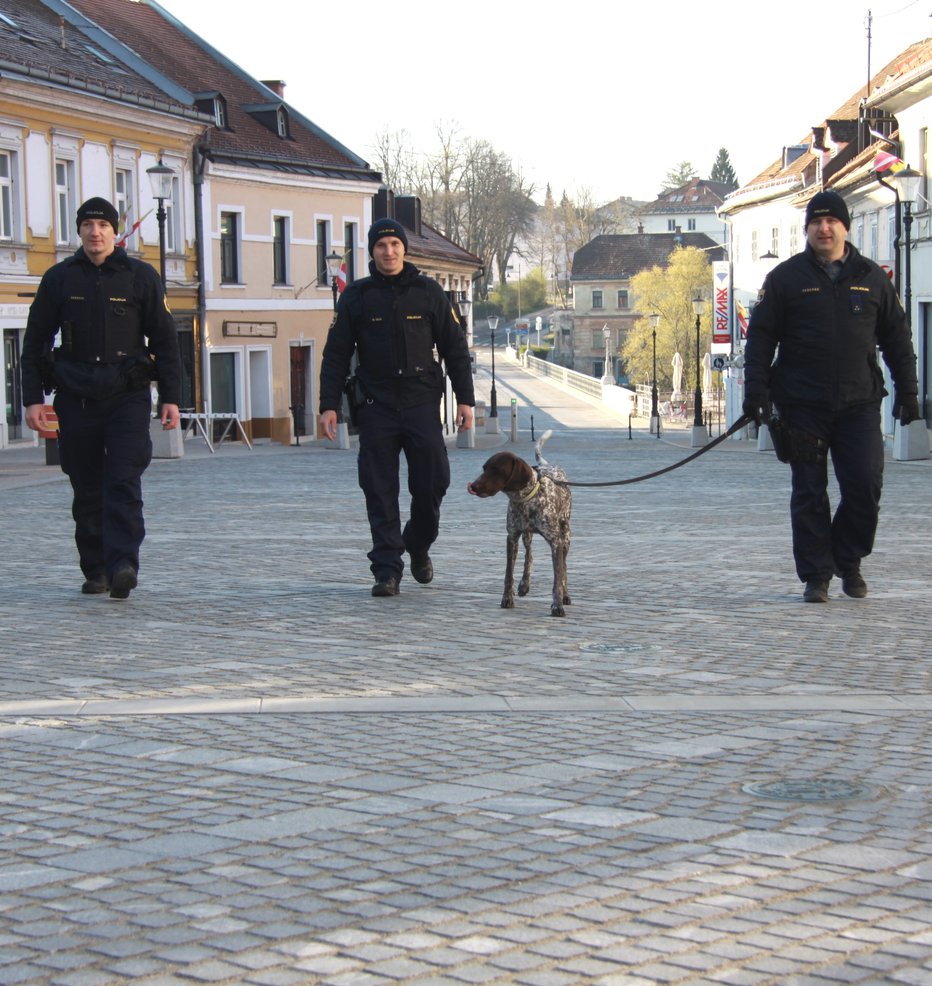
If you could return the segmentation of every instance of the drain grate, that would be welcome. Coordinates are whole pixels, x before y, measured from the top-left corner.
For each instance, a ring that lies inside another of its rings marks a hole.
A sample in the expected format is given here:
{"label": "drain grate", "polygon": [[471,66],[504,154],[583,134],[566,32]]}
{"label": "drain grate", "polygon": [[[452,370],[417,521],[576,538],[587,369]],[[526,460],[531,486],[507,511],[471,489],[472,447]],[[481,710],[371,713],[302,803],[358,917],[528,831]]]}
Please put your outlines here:
{"label": "drain grate", "polygon": [[661,650],[660,645],[650,644],[639,644],[635,643],[631,644],[595,642],[588,642],[580,645],[579,649],[584,652],[603,653],[632,653]]}
{"label": "drain grate", "polygon": [[875,795],[876,791],[868,785],[839,779],[821,778],[822,779],[783,780],[748,783],[741,788],[745,793],[758,797],[774,800],[812,802],[830,802],[868,798]]}

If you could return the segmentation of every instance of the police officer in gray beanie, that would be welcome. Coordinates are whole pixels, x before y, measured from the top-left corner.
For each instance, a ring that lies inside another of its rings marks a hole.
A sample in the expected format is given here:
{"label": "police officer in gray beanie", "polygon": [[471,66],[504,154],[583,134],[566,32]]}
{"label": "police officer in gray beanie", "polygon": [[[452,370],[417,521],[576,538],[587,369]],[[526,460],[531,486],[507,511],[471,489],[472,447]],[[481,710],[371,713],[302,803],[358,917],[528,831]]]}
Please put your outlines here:
{"label": "police officer in gray beanie", "polygon": [[[440,506],[450,482],[450,471],[439,411],[445,376],[434,352],[444,361],[457,398],[456,427],[472,428],[474,399],[471,365],[466,336],[451,301],[437,281],[420,273],[406,258],[408,234],[398,221],[387,217],[374,222],[369,230],[370,276],[350,284],[342,293],[323,353],[320,386],[320,424],[325,435],[333,441],[337,433],[337,413],[353,354],[359,357],[352,397],[359,436],[358,478],[365,497],[373,545],[368,555],[375,582],[371,591],[375,597],[397,596],[404,568],[403,554],[408,552],[412,577],[422,585],[432,581],[434,572],[429,550],[439,534]],[[400,452],[407,458],[410,514],[402,529],[399,500]]]}
{"label": "police officer in gray beanie", "polygon": [[[878,521],[884,461],[879,409],[886,390],[876,354],[878,347],[891,373],[895,389],[894,412],[902,426],[920,417],[915,353],[904,312],[887,274],[846,240],[851,220],[845,200],[835,191],[828,190],[814,194],[806,205],[804,226],[807,242],[804,251],[779,264],[767,276],[750,321],[745,352],[745,412],[759,422],[769,418],[771,404],[778,417],[770,421],[779,455],[791,465],[792,487],[790,509],[796,572],[805,586],[803,601],[824,604],[832,577],[839,576],[845,595],[862,599],[869,591],[860,570],[862,559],[871,553]],[[827,463],[829,455],[839,487],[839,502],[833,516],[829,502]]]}
{"label": "police officer in gray beanie", "polygon": [[[92,595],[106,592],[114,599],[126,599],[137,584],[140,546],[145,534],[141,478],[151,459],[151,381],[158,382],[162,427],[171,430],[179,425],[181,363],[175,323],[168,308],[160,276],[151,265],[130,257],[115,243],[119,232],[119,213],[108,200],[94,196],[77,209],[77,226],[81,244],[74,255],[51,267],[42,278],[28,316],[21,363],[26,423],[34,430],[52,429],[43,395],[55,391],[54,408],[58,420],[60,462],[72,485],[76,543],[84,579],[82,593]],[[53,350],[53,342],[60,331],[60,345]]]}

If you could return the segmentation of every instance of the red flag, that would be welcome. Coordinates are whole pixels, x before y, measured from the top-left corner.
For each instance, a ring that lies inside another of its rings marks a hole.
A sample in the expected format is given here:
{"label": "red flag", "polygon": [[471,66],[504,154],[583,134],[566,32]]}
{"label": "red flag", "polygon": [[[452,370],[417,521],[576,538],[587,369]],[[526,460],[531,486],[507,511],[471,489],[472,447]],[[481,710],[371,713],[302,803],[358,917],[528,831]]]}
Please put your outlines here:
{"label": "red flag", "polygon": [[889,171],[894,174],[904,169],[906,165],[904,161],[898,157],[886,151],[878,151],[873,164],[873,170],[877,173],[890,170]]}
{"label": "red flag", "polygon": [[736,311],[740,334],[741,339],[745,339],[747,336],[748,322],[748,313],[747,309],[740,301],[736,301]]}
{"label": "red flag", "polygon": [[347,285],[347,270],[346,259],[344,257],[337,279],[338,294],[342,294]]}
{"label": "red flag", "polygon": [[[147,213],[138,220],[128,231],[124,231],[116,243],[116,246],[124,247],[129,237],[140,227],[143,222],[153,210],[151,208]],[[122,226],[125,215],[121,219],[120,225]]]}

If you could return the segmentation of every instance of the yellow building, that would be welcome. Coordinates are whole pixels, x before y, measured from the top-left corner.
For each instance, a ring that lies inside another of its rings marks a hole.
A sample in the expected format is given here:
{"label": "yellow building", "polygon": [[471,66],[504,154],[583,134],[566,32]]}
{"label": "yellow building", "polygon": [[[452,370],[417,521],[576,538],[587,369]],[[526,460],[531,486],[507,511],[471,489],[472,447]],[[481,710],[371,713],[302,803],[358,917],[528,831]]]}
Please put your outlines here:
{"label": "yellow building", "polygon": [[19,378],[19,357],[29,306],[43,272],[79,247],[75,215],[79,203],[96,194],[109,198],[126,218],[127,252],[159,266],[159,230],[147,170],[161,160],[175,172],[171,198],[166,201],[167,264],[170,270],[170,301],[191,341],[196,304],[194,234],[190,170],[192,148],[208,121],[193,105],[185,105],[100,49],[87,34],[37,0],[0,0],[0,57],[4,61],[0,84],[0,326],[3,330],[6,413],[0,421],[0,448],[35,437],[24,425]]}

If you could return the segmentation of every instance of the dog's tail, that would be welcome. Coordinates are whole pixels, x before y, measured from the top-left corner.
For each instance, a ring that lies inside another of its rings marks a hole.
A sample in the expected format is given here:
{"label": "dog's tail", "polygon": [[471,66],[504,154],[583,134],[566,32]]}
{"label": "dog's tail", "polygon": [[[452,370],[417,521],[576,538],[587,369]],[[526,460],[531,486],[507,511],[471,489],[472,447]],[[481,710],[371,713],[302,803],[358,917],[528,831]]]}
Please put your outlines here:
{"label": "dog's tail", "polygon": [[535,445],[535,458],[538,465],[548,465],[547,461],[542,454],[542,449],[547,440],[552,436],[552,429],[547,429],[541,436]]}

